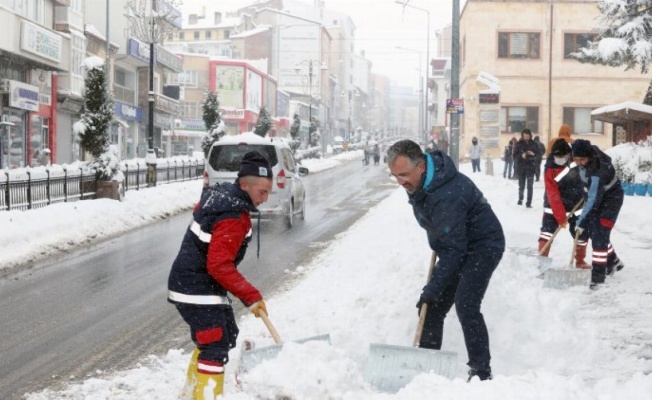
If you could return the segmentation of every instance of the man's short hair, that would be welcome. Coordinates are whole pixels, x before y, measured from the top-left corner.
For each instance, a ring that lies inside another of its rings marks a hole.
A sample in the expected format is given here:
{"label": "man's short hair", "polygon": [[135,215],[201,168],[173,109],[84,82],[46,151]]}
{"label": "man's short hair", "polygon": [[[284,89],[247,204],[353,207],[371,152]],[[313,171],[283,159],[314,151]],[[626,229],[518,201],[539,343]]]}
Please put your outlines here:
{"label": "man's short hair", "polygon": [[423,152],[420,146],[414,141],[405,139],[396,142],[390,146],[387,152],[387,164],[390,165],[395,161],[397,157],[402,156],[408,158],[413,165],[417,165],[421,161],[424,159]]}

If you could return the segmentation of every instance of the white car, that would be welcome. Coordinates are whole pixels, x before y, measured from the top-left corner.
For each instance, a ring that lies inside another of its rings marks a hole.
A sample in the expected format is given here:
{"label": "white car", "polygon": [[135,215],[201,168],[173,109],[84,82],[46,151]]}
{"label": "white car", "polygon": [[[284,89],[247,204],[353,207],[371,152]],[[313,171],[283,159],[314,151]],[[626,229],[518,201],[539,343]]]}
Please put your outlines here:
{"label": "white car", "polygon": [[204,186],[227,182],[233,183],[237,177],[242,156],[248,152],[255,150],[267,158],[272,168],[273,174],[273,186],[267,202],[261,205],[259,209],[262,218],[284,218],[288,227],[292,227],[297,215],[301,220],[305,220],[305,200],[306,194],[301,177],[309,173],[308,169],[297,164],[287,140],[280,138],[263,138],[251,132],[245,132],[239,135],[225,136],[214,143],[209,151],[204,174]]}
{"label": "white car", "polygon": [[344,146],[343,148],[344,143],[344,139],[340,136],[334,136],[333,141],[332,148],[333,154],[338,154],[343,152],[344,150]]}

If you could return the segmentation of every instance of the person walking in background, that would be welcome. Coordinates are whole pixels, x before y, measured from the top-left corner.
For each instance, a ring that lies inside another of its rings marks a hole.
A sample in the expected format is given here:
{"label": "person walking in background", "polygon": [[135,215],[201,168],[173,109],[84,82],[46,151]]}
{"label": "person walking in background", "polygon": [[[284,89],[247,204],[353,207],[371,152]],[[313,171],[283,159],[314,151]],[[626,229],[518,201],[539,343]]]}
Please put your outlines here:
{"label": "person walking in background", "polygon": [[510,140],[506,146],[505,145],[503,157],[504,165],[503,177],[508,179],[512,179],[513,159],[513,142]]}
{"label": "person walking in background", "polygon": [[544,144],[540,142],[539,136],[535,136],[534,141],[537,145],[539,149],[539,152],[537,157],[535,161],[536,166],[535,169],[535,181],[540,181],[541,166],[543,158],[543,156],[546,152],[546,149]]}
{"label": "person walking in background", "polygon": [[518,141],[517,139],[514,135],[510,141],[512,153],[513,167],[513,171],[511,179],[519,180],[518,179],[518,163],[515,157],[516,147]]}
{"label": "person walking in background", "polygon": [[[196,346],[191,358],[183,397],[198,400],[211,399],[223,393],[224,372],[229,350],[235,347],[239,331],[236,322],[228,293],[234,294],[257,318],[267,310],[261,294],[236,268],[244,257],[251,234],[252,225],[249,212],[256,212],[258,206],[266,202],[272,189],[273,174],[269,163],[260,153],[253,151],[243,155],[237,179],[232,183],[225,183],[208,187],[203,191],[199,202],[193,212],[193,221],[186,231],[180,250],[172,266],[168,281],[168,301],[174,304],[178,311],[190,328],[191,337]],[[213,396],[207,397],[206,392],[210,392]]]}
{"label": "person walking in background", "polygon": [[624,200],[624,192],[611,161],[611,158],[588,140],[578,139],[573,142],[572,149],[574,161],[579,167],[579,175],[587,191],[585,195],[585,205],[577,221],[576,228],[582,232],[587,229],[592,245],[592,266],[591,287],[595,288],[605,282],[606,276],[622,269],[624,265],[617,255],[610,241],[610,235],[616,221]]}
{"label": "person walking in background", "polygon": [[[562,138],[558,138],[554,143],[545,164],[544,175],[545,192],[544,197],[544,210],[538,245],[538,251],[541,256],[548,257],[551,245],[542,252],[559,226],[563,228],[568,227],[573,238],[575,233],[577,217],[582,211],[581,207],[576,208],[571,216],[567,215],[583,200],[584,193],[582,180],[579,176],[579,170],[571,164],[571,146]],[[588,241],[588,232],[584,231],[578,238],[575,256],[576,268],[591,269],[591,267],[585,260]]]}
{"label": "person walking in background", "polygon": [[522,205],[524,197],[524,190],[527,184],[527,190],[526,207],[531,208],[533,192],[533,184],[537,155],[538,157],[539,148],[532,139],[532,134],[529,128],[525,128],[521,134],[521,138],[516,145],[515,156],[514,160],[517,165],[519,183],[518,200],[518,205]]}
{"label": "person walking in background", "polygon": [[565,124],[561,125],[558,131],[558,136],[549,140],[546,153],[546,157],[550,154],[551,148],[554,143],[557,139],[562,138],[568,143],[570,144],[574,141],[571,137],[571,128],[568,124]]}
{"label": "person walking in background", "polygon": [[418,224],[426,231],[429,245],[439,258],[430,281],[422,290],[417,306],[420,310],[423,303],[428,305],[420,344],[420,348],[441,349],[445,316],[454,303],[462,327],[469,360],[469,380],[476,375],[481,380],[492,379],[488,332],[481,310],[481,304],[493,273],[501,259],[505,249],[505,240],[501,224],[482,193],[468,177],[458,171],[450,157],[437,150],[424,154],[418,144],[410,140],[402,140],[393,144],[388,150],[387,161],[391,174],[406,191]]}
{"label": "person walking in background", "polygon": [[472,137],[472,144],[469,149],[469,155],[471,160],[473,172],[481,172],[480,165],[481,156],[483,148],[481,144],[479,144],[477,137]]}

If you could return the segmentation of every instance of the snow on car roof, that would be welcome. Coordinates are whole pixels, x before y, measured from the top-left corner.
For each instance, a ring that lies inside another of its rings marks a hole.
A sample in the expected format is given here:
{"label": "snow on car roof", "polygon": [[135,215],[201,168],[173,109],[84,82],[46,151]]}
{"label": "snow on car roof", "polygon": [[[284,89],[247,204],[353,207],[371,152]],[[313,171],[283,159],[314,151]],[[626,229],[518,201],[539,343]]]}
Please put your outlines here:
{"label": "snow on car roof", "polygon": [[224,144],[237,144],[241,143],[256,144],[268,144],[273,143],[277,144],[281,143],[285,145],[288,145],[287,139],[278,137],[262,137],[252,132],[244,132],[237,135],[228,135],[224,136],[219,140],[215,143]]}

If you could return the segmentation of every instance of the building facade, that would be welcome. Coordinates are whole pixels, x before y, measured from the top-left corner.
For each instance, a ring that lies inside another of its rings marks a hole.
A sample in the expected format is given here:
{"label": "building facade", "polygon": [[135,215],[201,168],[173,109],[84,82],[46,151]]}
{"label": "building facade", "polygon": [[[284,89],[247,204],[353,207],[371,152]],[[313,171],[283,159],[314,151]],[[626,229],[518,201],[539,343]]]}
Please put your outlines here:
{"label": "building facade", "polygon": [[460,157],[464,156],[473,136],[477,136],[492,156],[498,157],[511,137],[519,137],[522,130],[527,127],[545,143],[556,135],[561,124],[571,125],[574,138],[583,137],[605,149],[614,145],[611,125],[591,120],[591,111],[602,106],[627,101],[643,101],[650,79],[649,74],[643,75],[637,70],[624,71],[624,67],[610,67],[579,63],[569,55],[594,38],[595,23],[598,16],[597,1],[553,1],[543,0],[521,1],[487,0],[468,0],[461,14],[460,27],[460,95],[464,100],[464,113],[461,118]]}

